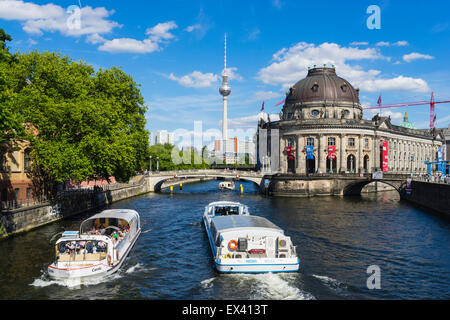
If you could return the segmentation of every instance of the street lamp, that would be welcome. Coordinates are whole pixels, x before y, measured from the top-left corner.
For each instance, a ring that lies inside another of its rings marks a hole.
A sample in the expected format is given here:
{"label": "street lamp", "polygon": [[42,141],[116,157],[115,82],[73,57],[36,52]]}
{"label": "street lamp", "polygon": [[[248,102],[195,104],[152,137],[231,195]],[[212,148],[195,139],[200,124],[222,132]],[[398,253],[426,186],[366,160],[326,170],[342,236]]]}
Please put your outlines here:
{"label": "street lamp", "polygon": [[412,154],[410,158],[411,162],[411,177],[413,174],[413,168],[414,154]]}
{"label": "street lamp", "polygon": [[149,172],[152,172],[152,156],[150,156],[149,159]]}
{"label": "street lamp", "polygon": [[159,156],[156,157],[157,164],[156,171],[159,172]]}

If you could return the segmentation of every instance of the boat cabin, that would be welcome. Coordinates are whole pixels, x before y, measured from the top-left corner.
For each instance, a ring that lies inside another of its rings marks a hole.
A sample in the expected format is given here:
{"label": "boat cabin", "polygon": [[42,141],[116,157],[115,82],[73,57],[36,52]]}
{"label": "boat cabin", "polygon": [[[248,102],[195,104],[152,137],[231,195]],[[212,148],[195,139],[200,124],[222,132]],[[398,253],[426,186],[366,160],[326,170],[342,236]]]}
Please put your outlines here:
{"label": "boat cabin", "polygon": [[134,238],[140,226],[139,214],[133,210],[126,210],[116,209],[114,210],[106,210],[83,221],[80,227],[80,231],[70,231],[64,232],[62,236],[56,243],[56,254],[58,262],[85,261],[100,261],[106,259],[108,254],[112,255],[112,251],[121,251],[123,244],[129,243],[130,237]]}

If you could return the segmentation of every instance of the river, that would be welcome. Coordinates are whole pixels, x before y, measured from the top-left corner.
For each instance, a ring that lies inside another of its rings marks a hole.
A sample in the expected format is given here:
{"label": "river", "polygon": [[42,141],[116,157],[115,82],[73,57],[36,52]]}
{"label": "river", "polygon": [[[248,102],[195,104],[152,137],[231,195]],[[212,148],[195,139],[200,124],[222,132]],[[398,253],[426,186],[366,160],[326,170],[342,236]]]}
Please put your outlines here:
{"label": "river", "polygon": [[[450,299],[450,225],[447,221],[402,202],[395,191],[351,197],[278,198],[259,195],[254,184],[243,182],[245,194],[240,196],[238,183],[235,191],[218,191],[218,181],[208,181],[203,183],[184,185],[182,191],[175,188],[174,193],[149,194],[115,203],[111,208],[132,208],[140,213],[143,232],[119,272],[101,280],[86,283],[53,281],[47,276],[46,267],[54,258],[54,246],[49,242],[53,235],[63,230],[77,230],[80,223],[87,215],[79,215],[0,242],[0,299],[124,299],[213,300],[234,299],[238,300],[327,299]],[[294,240],[301,263],[299,272],[286,274],[220,275],[214,271],[209,245],[201,222],[204,206],[218,200],[239,201],[249,206],[251,214],[264,216],[282,228]],[[367,268],[373,265],[380,267],[381,289],[367,289]]]}

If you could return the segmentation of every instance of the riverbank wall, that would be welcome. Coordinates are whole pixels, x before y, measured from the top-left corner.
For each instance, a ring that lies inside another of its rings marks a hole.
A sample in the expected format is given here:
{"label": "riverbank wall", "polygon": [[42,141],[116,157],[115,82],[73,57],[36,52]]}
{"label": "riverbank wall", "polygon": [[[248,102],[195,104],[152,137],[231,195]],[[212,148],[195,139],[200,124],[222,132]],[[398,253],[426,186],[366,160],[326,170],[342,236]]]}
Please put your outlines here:
{"label": "riverbank wall", "polygon": [[[77,215],[86,212],[103,208],[113,203],[129,198],[152,192],[150,185],[145,177],[139,176],[130,181],[131,184],[115,188],[111,188],[104,190],[99,188],[94,190],[79,190],[71,192],[67,192],[53,203],[48,202],[23,208],[0,212],[0,240],[18,234],[32,230],[68,217]],[[209,180],[211,178],[191,178],[189,179],[172,179],[164,183],[164,188],[169,187],[172,185],[186,184]]]}
{"label": "riverbank wall", "polygon": [[121,200],[147,193],[148,189],[147,183],[143,181],[139,184],[119,187],[119,188],[103,190],[99,188],[94,190],[79,190],[71,192],[67,192],[61,197],[52,203],[48,202],[33,206],[6,211],[0,213],[0,239],[6,238],[13,235],[29,231],[56,221],[85,212],[101,208]]}
{"label": "riverbank wall", "polygon": [[448,184],[417,181],[416,181],[413,180],[411,183],[410,193],[409,194],[405,191],[401,193],[401,198],[418,206],[426,209],[430,209],[440,214],[445,216],[446,218],[450,218],[450,185]]}

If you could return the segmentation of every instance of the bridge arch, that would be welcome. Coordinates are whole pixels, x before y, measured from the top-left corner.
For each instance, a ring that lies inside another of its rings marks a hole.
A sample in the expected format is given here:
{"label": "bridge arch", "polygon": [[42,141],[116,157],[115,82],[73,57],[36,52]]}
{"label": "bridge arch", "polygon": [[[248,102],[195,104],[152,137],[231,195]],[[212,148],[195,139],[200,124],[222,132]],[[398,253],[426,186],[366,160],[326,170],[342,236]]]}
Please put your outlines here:
{"label": "bridge arch", "polygon": [[403,189],[406,182],[402,181],[392,180],[386,180],[382,179],[384,180],[373,180],[357,181],[353,181],[348,183],[344,186],[342,194],[345,196],[356,195],[361,195],[361,192],[364,187],[369,184],[373,182],[379,182],[384,183],[390,186],[391,186],[401,195]]}
{"label": "bridge arch", "polygon": [[[176,176],[172,175],[150,177],[154,192],[161,192],[162,188],[162,185],[166,182],[171,179],[178,178],[194,179],[196,178],[200,179],[205,178],[216,178],[231,179],[239,181],[245,181],[252,182],[260,188],[262,187],[263,180],[262,177],[254,177],[242,176],[238,174],[234,175],[232,173],[228,174],[213,174],[209,173],[201,174],[197,174],[177,174]],[[179,183],[183,183],[182,179]]]}

